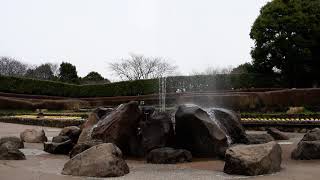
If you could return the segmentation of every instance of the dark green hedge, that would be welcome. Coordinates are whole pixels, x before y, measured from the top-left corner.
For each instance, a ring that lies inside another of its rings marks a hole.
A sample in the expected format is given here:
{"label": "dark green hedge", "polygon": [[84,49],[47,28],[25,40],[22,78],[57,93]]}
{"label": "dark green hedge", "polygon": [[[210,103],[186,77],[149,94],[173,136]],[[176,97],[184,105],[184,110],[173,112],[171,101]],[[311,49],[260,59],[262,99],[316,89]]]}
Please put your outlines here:
{"label": "dark green hedge", "polygon": [[0,76],[0,92],[23,94],[49,95],[53,96],[76,97],[89,97],[112,96],[124,96],[148,94],[154,93],[158,86],[157,81],[153,80],[146,80],[132,81],[112,83],[108,84],[92,85],[81,85],[69,84],[58,82],[52,81],[48,81],[32,79],[15,77]]}
{"label": "dark green hedge", "polygon": [[[121,96],[130,96],[150,94],[158,93],[159,81],[156,79],[129,81],[118,82],[109,84],[87,85],[78,85],[52,81],[48,81],[32,79],[15,77],[0,76],[0,92],[23,94],[48,95],[52,96],[75,97],[99,97],[106,96],[104,97]],[[177,89],[184,89],[188,92],[197,92],[221,90],[227,90],[243,88],[249,88],[253,87],[258,88],[263,88],[280,87],[281,85],[276,77],[267,77],[262,75],[250,74],[229,74],[225,75],[210,75],[188,76],[183,76],[167,77],[167,92],[176,92]]]}

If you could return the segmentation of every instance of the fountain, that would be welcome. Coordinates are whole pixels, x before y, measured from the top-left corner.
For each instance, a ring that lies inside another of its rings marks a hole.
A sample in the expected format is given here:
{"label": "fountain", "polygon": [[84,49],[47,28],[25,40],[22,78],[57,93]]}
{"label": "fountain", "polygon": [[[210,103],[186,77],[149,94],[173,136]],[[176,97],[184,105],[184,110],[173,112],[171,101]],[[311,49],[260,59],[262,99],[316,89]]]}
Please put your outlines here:
{"label": "fountain", "polygon": [[159,80],[159,111],[161,112],[165,112],[166,108],[166,77],[160,77]]}

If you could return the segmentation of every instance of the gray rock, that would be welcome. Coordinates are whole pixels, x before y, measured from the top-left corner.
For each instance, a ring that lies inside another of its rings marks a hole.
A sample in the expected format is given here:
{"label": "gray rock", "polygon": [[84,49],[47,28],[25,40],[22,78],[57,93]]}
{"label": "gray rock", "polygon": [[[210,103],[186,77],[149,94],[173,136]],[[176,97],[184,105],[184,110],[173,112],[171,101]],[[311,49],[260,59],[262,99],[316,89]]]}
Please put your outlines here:
{"label": "gray rock", "polygon": [[230,148],[226,151],[226,156],[225,161],[224,172],[228,174],[246,175],[251,176],[266,174],[268,174],[280,171],[281,167],[281,161],[282,161],[281,157],[282,151],[280,145],[273,141],[265,144],[251,145],[237,145]]}
{"label": "gray rock", "polygon": [[150,117],[146,119],[142,119],[140,123],[141,132],[142,140],[142,145],[144,149],[145,152],[149,152],[154,149],[165,147],[167,147],[173,145],[174,135],[173,123],[172,123],[170,115],[166,113],[155,113],[150,116]]}
{"label": "gray rock", "polygon": [[137,102],[133,101],[125,104],[122,104],[119,106],[107,116],[103,119],[99,120],[98,122],[92,130],[91,138],[96,139],[103,141],[105,143],[113,143],[119,147],[125,155],[130,155],[131,150],[129,145],[132,136],[136,136],[139,122],[142,114]]}
{"label": "gray rock", "polygon": [[147,156],[147,163],[160,164],[173,164],[187,162],[191,162],[192,160],[192,155],[189,151],[181,149],[175,149],[167,147],[163,148],[155,149],[149,152]]}
{"label": "gray rock", "polygon": [[299,160],[305,160],[320,159],[320,129],[318,128],[316,128],[311,130],[306,134],[305,134],[301,141],[298,144],[296,148],[297,149],[294,149],[291,155],[292,159]]}
{"label": "gray rock", "polygon": [[122,152],[118,147],[113,144],[109,143],[105,143],[93,147],[75,156],[66,163],[65,164],[61,174],[68,175],[80,176],[99,177],[116,177],[123,176],[129,173],[129,168],[125,161],[122,158]]}
{"label": "gray rock", "polygon": [[92,141],[91,135],[94,124],[95,125],[102,119],[104,118],[112,112],[113,110],[112,108],[108,108],[98,107],[91,113],[90,113],[88,118],[85,122],[81,127],[82,130],[77,143],[80,144],[86,143]]}
{"label": "gray rock", "polygon": [[74,126],[70,126],[68,127],[64,127],[59,134],[59,136],[67,136],[73,141],[71,142],[77,143],[79,137],[81,132],[81,129],[78,127]]}
{"label": "gray rock", "polygon": [[228,146],[227,138],[225,132],[220,129],[215,122],[212,121],[206,111],[203,110],[197,106],[187,106],[183,105],[178,107],[175,117],[175,122],[176,138],[177,148],[185,149],[191,152],[193,156],[204,157],[215,157],[224,158],[225,152],[229,145]]}
{"label": "gray rock", "polygon": [[271,135],[275,140],[288,140],[290,139],[286,134],[275,128],[271,128],[273,127],[267,129],[267,133]]}
{"label": "gray rock", "polygon": [[47,138],[45,134],[44,130],[38,131],[34,129],[28,129],[24,130],[21,134],[20,132],[20,137],[23,142],[32,143],[42,143],[47,141]]}
{"label": "gray rock", "polygon": [[46,142],[44,144],[44,151],[52,154],[63,154],[68,155],[69,153],[72,149],[74,145],[72,141],[70,140],[60,143],[48,142]]}
{"label": "gray rock", "polygon": [[240,122],[240,117],[234,112],[233,111],[221,108],[212,108],[208,110],[207,110],[211,115],[220,125],[224,131],[228,134],[232,141],[231,143],[233,144],[237,144],[248,143],[248,139],[247,139],[245,130],[241,123]]}
{"label": "gray rock", "polygon": [[247,134],[248,144],[262,144],[267,143],[273,141],[274,141],[274,139],[271,135],[264,133],[262,134]]}
{"label": "gray rock", "polygon": [[79,154],[88,149],[92,147],[91,145],[87,144],[78,144],[76,145],[75,145],[69,154],[69,157],[72,158],[78,154]]}
{"label": "gray rock", "polygon": [[2,144],[6,144],[5,143],[9,145],[10,146],[12,147],[10,148],[19,149],[24,148],[24,144],[21,140],[20,138],[13,136],[4,136],[6,137],[1,137],[0,140],[0,147]]}
{"label": "gray rock", "polygon": [[62,136],[58,135],[60,136],[56,136],[52,138],[52,142],[57,143],[61,143],[66,141],[71,140],[70,137],[66,136]]}
{"label": "gray rock", "polygon": [[319,128],[315,128],[311,130],[306,133],[302,139],[302,141],[316,141],[320,140],[320,130]]}
{"label": "gray rock", "polygon": [[297,148],[293,151],[291,155],[292,159],[299,160],[305,160],[320,159],[320,141],[302,141],[298,144]]}
{"label": "gray rock", "polygon": [[18,149],[11,145],[13,144],[9,142],[9,141],[5,143],[4,142],[1,146],[0,144],[0,160],[25,160],[26,158],[24,154]]}

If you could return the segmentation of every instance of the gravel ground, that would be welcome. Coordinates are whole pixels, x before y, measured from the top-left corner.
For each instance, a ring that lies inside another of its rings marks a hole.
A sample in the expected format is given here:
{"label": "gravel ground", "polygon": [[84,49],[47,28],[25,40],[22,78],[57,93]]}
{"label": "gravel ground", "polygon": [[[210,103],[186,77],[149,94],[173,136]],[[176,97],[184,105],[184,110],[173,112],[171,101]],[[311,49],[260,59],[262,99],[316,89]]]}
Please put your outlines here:
{"label": "gravel ground", "polygon": [[[184,180],[188,179],[203,180],[225,180],[240,179],[277,180],[275,179],[288,180],[298,179],[311,180],[318,179],[320,176],[320,160],[314,161],[295,161],[290,159],[290,153],[302,136],[302,134],[289,134],[291,138],[290,141],[284,141],[280,142],[283,152],[283,160],[281,172],[275,174],[263,176],[250,177],[242,176],[233,176],[223,173],[224,162],[222,161],[209,159],[194,159],[194,162],[175,165],[158,165],[146,164],[144,160],[138,160],[132,159],[126,160],[130,168],[130,173],[125,176],[117,178],[108,178],[106,179],[146,180]],[[93,180],[104,179],[102,178],[94,178],[80,177],[64,176],[60,174],[64,164],[68,159],[68,157],[63,155],[54,155],[43,152],[43,144],[35,144],[25,143],[26,148],[22,150],[27,155],[27,160],[21,161],[0,161],[0,180],[77,180]],[[32,128],[41,129],[42,127],[31,126],[12,124],[0,123],[0,136],[13,135],[17,135],[25,129]],[[50,137],[57,135],[61,129],[55,128],[48,128],[44,127],[46,134]],[[253,134],[258,132],[249,132]]]}

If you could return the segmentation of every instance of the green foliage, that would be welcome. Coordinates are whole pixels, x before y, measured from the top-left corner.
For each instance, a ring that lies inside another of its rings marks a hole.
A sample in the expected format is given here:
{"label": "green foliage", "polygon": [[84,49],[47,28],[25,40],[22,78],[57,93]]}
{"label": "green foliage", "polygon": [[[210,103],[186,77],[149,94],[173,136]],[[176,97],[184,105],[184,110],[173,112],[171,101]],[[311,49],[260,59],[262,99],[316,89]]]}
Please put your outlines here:
{"label": "green foliage", "polygon": [[[159,83],[158,79],[127,81],[105,84],[83,85],[70,84],[59,82],[14,77],[0,76],[0,92],[23,94],[45,95],[69,97],[102,97],[125,96],[133,96],[151,94],[157,94],[159,89]],[[168,76],[166,85],[168,93],[176,92],[177,89],[184,90],[188,92],[200,92],[222,90],[227,90],[243,88],[249,88],[253,87],[258,88],[265,88],[278,87],[282,85],[277,80],[277,76],[265,76],[257,74],[229,74],[223,75],[216,75],[181,76],[169,77]]]}
{"label": "green foliage", "polygon": [[29,78],[32,78],[46,80],[52,80],[54,78],[54,74],[49,63],[45,63],[47,64],[43,64],[39,66],[34,69],[28,69],[25,76]]}
{"label": "green foliage", "polygon": [[320,84],[320,72],[318,69],[320,65],[320,0],[273,0],[262,8],[259,16],[254,23],[250,35],[255,42],[255,46],[251,53],[253,60],[253,64],[259,73],[270,74],[274,74],[276,69],[283,79],[283,81],[289,82],[288,86],[295,87],[309,87],[315,84]]}
{"label": "green foliage", "polygon": [[71,64],[66,62],[62,62],[59,69],[59,80],[63,82],[72,83],[78,84],[79,83],[79,79],[77,73],[76,67],[75,66]]}
{"label": "green foliage", "polygon": [[81,84],[102,84],[109,83],[111,82],[107,79],[105,79],[97,72],[93,71],[89,73],[85,76],[85,77],[81,79]]}

